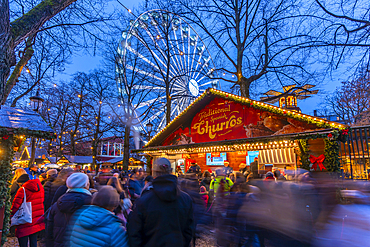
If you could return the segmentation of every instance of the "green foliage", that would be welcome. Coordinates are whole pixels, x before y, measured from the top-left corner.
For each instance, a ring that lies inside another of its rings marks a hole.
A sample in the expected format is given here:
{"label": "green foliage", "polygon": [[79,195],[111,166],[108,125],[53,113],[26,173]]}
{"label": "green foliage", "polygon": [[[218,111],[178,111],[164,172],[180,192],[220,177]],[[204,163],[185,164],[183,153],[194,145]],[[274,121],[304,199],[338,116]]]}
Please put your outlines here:
{"label": "green foliage", "polygon": [[13,135],[9,135],[1,136],[0,134],[0,208],[5,207],[2,236],[1,243],[2,246],[5,242],[9,231],[10,211],[11,204],[10,199],[10,183],[12,176],[11,168],[12,170],[11,162],[14,155],[14,140]]}
{"label": "green foliage", "polygon": [[27,137],[33,137],[45,139],[54,139],[56,138],[56,134],[55,133],[40,131],[35,130],[31,130],[24,128],[12,129],[1,127],[0,128],[0,137],[12,135],[23,135]]}
{"label": "green foliage", "polygon": [[147,172],[150,174],[152,174],[152,165],[153,157],[148,155],[146,156],[146,160]]}
{"label": "green foliage", "polygon": [[340,168],[339,151],[339,145],[337,141],[335,140],[324,139],[325,143],[325,149],[324,151],[325,159],[323,163],[325,166],[328,172],[339,172]]}
{"label": "green foliage", "polygon": [[55,138],[55,134],[53,133],[38,131],[34,131],[22,128],[14,129],[0,128],[0,208],[5,207],[4,213],[3,228],[2,233],[1,246],[6,242],[9,231],[10,213],[11,204],[10,199],[10,188],[12,176],[12,168],[11,163],[14,155],[14,151],[15,147],[20,147],[26,138],[23,138],[23,135],[28,136],[32,136],[40,138],[50,139]]}
{"label": "green foliage", "polygon": [[300,152],[299,155],[301,163],[301,164],[300,168],[308,170],[310,170],[309,152],[308,141],[307,139],[302,139],[297,141],[299,141]]}

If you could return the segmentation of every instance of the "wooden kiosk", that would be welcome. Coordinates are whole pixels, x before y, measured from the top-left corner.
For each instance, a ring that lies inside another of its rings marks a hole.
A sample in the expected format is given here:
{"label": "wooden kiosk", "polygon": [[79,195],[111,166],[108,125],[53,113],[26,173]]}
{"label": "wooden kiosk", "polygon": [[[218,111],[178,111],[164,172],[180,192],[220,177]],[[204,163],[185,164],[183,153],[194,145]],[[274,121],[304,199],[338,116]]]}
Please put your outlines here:
{"label": "wooden kiosk", "polygon": [[173,170],[180,165],[183,172],[187,171],[191,160],[195,160],[202,170],[213,170],[223,166],[223,161],[228,160],[232,168],[237,171],[242,162],[248,166],[256,156],[259,162],[259,169],[265,171],[276,169],[285,170],[294,170],[301,168],[313,171],[325,171],[336,172],[340,169],[338,141],[345,139],[348,134],[347,126],[316,117],[303,114],[295,110],[289,110],[214,89],[208,89],[145,145],[143,149],[132,151],[145,153],[154,159],[161,157],[166,157],[171,161]]}

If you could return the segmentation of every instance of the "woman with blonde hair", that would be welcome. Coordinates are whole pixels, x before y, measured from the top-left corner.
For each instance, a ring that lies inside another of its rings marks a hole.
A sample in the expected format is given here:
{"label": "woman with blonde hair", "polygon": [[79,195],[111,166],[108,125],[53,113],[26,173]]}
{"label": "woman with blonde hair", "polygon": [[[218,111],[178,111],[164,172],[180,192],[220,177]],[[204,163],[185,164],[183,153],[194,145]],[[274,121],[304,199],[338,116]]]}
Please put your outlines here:
{"label": "woman with blonde hair", "polygon": [[21,187],[17,181],[18,178],[22,175],[27,173],[23,168],[19,168],[15,170],[15,173],[13,178],[11,182],[11,202],[13,202],[13,200],[16,194],[20,187]]}

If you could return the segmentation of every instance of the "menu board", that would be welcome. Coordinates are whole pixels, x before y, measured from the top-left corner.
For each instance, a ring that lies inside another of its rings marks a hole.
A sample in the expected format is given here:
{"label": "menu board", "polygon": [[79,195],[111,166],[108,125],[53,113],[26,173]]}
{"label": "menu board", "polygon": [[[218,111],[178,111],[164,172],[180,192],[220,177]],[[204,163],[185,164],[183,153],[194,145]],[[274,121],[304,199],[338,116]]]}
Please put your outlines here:
{"label": "menu board", "polygon": [[259,151],[249,151],[247,152],[246,161],[246,165],[249,166],[250,166],[250,165],[254,160],[255,157],[258,157],[259,153]]}
{"label": "menu board", "polygon": [[227,159],[226,151],[225,153],[214,152],[212,153],[207,153],[206,156],[206,165],[209,166],[223,166],[224,164],[224,160],[228,160]]}

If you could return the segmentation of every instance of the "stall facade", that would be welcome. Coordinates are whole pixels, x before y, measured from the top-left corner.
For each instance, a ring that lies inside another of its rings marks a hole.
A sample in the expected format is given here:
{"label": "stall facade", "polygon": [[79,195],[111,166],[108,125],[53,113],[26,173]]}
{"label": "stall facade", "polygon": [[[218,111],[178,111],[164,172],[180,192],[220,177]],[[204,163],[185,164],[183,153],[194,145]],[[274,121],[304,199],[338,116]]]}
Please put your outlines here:
{"label": "stall facade", "polygon": [[9,229],[11,203],[9,199],[10,193],[10,183],[12,176],[12,167],[11,165],[15,152],[17,152],[24,143],[27,137],[31,137],[45,139],[55,139],[56,136],[52,129],[42,118],[39,114],[33,111],[9,107],[1,106],[0,111],[0,181],[2,182],[0,188],[0,233],[1,243],[0,245],[4,243]]}
{"label": "stall facade", "polygon": [[165,157],[171,161],[174,171],[178,166],[186,173],[191,160],[195,160],[202,170],[213,170],[224,165],[224,160],[229,161],[231,167],[235,170],[239,170],[239,166],[244,163],[248,166],[254,158],[258,157],[259,170],[266,172],[273,169],[294,170],[298,167],[318,171],[322,170],[331,171],[339,171],[340,167],[339,157],[339,141],[346,139],[348,132],[347,126],[316,117],[303,114],[297,111],[284,109],[272,105],[213,89],[208,89],[162,130],[149,141],[143,149],[133,151],[146,153],[153,159]]}

